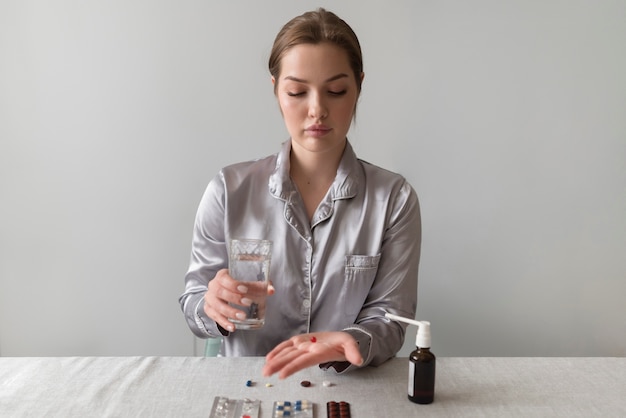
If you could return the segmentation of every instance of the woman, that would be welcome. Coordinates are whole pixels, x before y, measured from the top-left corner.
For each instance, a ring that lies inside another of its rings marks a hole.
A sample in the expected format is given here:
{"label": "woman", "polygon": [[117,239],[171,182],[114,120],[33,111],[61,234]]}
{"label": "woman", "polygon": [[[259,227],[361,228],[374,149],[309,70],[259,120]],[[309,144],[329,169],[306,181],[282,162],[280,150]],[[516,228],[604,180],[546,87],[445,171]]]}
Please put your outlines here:
{"label": "woman", "polygon": [[[418,198],[412,187],[400,176],[357,159],[346,135],[354,117],[364,75],[359,41],[351,28],[333,13],[320,9],[292,19],[278,32],[268,63],[274,91],[290,137],[278,153],[262,159],[224,167],[209,184],[199,206],[194,229],[190,268],[185,278],[186,288],[180,302],[190,328],[199,337],[225,336],[221,350],[223,356],[245,356],[267,355],[263,375],[278,373],[282,379],[303,368],[318,364],[341,371],[368,364],[377,365],[392,357],[402,346],[406,326],[383,318],[386,311],[413,319],[415,315],[421,232]],[[252,331],[236,330],[229,320],[242,313],[228,304],[246,304],[245,289],[228,274],[227,242],[234,237],[270,239],[273,243],[270,277],[273,284],[269,291],[264,328]]]}

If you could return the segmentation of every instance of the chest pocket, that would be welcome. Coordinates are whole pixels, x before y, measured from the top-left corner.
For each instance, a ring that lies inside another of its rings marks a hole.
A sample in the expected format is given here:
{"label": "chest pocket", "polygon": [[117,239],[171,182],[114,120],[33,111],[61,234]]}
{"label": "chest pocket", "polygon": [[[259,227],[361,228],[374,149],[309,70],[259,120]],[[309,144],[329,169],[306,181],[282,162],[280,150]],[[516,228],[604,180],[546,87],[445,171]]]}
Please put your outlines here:
{"label": "chest pocket", "polygon": [[360,255],[347,255],[345,258],[345,267],[344,274],[345,276],[343,294],[344,306],[344,311],[346,315],[356,318],[363,306],[377,273],[380,258],[380,254],[374,256]]}

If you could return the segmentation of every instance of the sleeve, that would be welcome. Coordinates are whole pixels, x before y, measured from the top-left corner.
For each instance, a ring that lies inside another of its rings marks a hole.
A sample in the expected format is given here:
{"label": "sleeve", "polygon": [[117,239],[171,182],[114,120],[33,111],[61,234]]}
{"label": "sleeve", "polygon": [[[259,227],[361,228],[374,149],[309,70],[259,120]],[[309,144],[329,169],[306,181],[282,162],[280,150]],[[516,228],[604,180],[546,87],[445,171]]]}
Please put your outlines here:
{"label": "sleeve", "polygon": [[[342,330],[351,334],[357,340],[364,362],[361,367],[368,365],[377,366],[394,356],[403,345],[407,325],[395,321],[391,321],[384,316],[386,312],[410,318],[415,318],[417,302],[417,285],[421,243],[421,217],[417,194],[408,182],[404,181],[394,199],[387,222],[385,235],[381,247],[381,257],[376,277],[365,302],[354,324]],[[342,373],[358,367],[345,362],[322,364],[322,368],[332,367],[338,372]]]}
{"label": "sleeve", "polygon": [[222,336],[226,332],[204,313],[204,296],[208,288],[209,281],[214,278],[219,270],[227,267],[227,250],[225,242],[224,220],[225,212],[225,190],[222,171],[208,185],[203,195],[197,211],[193,230],[190,263],[189,268],[185,276],[185,292],[180,296],[179,301],[187,323],[193,333],[200,338]]}

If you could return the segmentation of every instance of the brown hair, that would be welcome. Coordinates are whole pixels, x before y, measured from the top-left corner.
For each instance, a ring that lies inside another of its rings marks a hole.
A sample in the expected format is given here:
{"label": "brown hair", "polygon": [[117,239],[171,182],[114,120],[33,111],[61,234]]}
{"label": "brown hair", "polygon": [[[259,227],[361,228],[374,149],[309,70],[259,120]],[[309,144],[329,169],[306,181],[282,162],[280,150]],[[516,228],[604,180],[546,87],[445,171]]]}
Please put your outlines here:
{"label": "brown hair", "polygon": [[294,18],[284,25],[276,36],[269,59],[269,71],[276,81],[274,85],[274,91],[276,92],[280,70],[280,66],[283,55],[292,47],[302,44],[316,44],[327,42],[342,48],[346,53],[357,84],[357,92],[361,92],[363,65],[361,49],[357,36],[346,22],[333,13],[321,8],[314,11],[310,11]]}

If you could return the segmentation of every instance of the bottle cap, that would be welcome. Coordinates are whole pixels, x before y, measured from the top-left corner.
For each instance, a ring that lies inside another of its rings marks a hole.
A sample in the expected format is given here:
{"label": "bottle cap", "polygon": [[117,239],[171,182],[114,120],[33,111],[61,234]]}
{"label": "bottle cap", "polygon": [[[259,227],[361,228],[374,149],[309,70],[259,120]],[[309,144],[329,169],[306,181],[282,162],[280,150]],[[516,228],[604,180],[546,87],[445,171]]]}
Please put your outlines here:
{"label": "bottle cap", "polygon": [[406,318],[388,313],[384,314],[387,318],[407,323],[413,325],[418,326],[418,331],[416,337],[416,347],[421,348],[431,348],[431,342],[430,321],[418,321]]}
{"label": "bottle cap", "polygon": [[421,348],[431,348],[431,342],[430,321],[420,321],[421,325],[418,327],[418,331],[416,337],[416,347]]}

